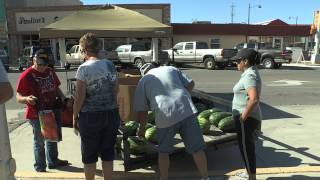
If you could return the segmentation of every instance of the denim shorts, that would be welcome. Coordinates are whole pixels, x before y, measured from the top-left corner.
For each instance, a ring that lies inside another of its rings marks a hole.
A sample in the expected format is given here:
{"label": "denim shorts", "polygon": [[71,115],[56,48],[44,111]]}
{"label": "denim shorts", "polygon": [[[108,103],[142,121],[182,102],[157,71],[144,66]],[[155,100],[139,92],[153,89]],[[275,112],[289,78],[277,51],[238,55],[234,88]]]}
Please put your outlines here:
{"label": "denim shorts", "polygon": [[159,144],[159,145],[158,149],[159,153],[170,153],[174,150],[174,146],[176,139],[173,137],[178,133],[179,133],[184,143],[187,152],[190,153],[194,153],[204,149],[205,145],[203,137],[202,132],[198,123],[196,115],[193,115],[181,121],[170,127],[166,128],[157,128],[157,137]]}
{"label": "denim shorts", "polygon": [[78,122],[79,131],[81,139],[81,143],[82,163],[87,164],[96,163],[98,160],[99,155],[102,161],[113,161],[115,153],[114,151],[114,147],[120,122],[120,118],[119,116],[118,109],[111,110],[98,112],[80,112]]}

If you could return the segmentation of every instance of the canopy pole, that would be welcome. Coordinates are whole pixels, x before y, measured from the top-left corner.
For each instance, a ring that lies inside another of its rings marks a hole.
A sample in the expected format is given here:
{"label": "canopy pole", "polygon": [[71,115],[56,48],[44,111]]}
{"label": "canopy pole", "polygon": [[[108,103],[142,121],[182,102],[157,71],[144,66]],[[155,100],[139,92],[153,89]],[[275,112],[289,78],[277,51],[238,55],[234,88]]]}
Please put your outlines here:
{"label": "canopy pole", "polygon": [[57,40],[55,39],[50,39],[50,43],[52,48],[52,51],[55,64],[58,60],[57,55],[57,45],[56,47]]}
{"label": "canopy pole", "polygon": [[5,106],[4,104],[0,104],[0,179],[7,180],[15,180],[14,174],[16,170],[16,163],[14,159],[12,157],[10,143],[8,127],[7,122]]}
{"label": "canopy pole", "polygon": [[152,50],[153,54],[152,52],[153,58],[152,62],[155,62],[160,63],[158,59],[158,38],[152,38]]}
{"label": "canopy pole", "polygon": [[63,68],[66,64],[66,49],[65,42],[65,38],[58,38],[59,46],[60,63],[60,66]]}

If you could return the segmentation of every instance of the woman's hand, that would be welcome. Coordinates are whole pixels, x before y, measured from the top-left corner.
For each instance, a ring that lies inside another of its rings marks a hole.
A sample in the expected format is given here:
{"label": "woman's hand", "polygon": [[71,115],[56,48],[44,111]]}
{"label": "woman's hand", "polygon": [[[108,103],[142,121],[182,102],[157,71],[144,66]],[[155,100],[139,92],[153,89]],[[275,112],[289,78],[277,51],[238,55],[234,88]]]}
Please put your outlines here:
{"label": "woman's hand", "polygon": [[74,132],[77,136],[79,132],[78,126],[78,122],[76,121],[78,121],[78,117],[77,116],[73,116],[73,126]]}

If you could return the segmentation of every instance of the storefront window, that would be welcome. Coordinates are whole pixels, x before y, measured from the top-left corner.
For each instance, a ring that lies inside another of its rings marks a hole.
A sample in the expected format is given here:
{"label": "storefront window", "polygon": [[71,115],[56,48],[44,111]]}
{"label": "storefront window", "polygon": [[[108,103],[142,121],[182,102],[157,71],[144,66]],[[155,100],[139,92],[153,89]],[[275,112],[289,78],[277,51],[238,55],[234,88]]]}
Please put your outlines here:
{"label": "storefront window", "polygon": [[37,46],[41,45],[39,43],[39,36],[37,35],[23,35],[22,38],[22,43],[23,47],[32,46]]}
{"label": "storefront window", "polygon": [[210,47],[213,49],[219,49],[220,47],[220,39],[211,39],[210,42]]}

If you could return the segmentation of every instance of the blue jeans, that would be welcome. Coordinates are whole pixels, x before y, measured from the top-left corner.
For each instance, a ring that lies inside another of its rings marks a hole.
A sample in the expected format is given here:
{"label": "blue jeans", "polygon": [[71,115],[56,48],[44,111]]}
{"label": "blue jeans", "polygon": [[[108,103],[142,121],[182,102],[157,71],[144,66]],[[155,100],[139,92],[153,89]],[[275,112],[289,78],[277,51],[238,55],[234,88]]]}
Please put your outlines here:
{"label": "blue jeans", "polygon": [[[31,125],[33,129],[34,138],[34,142],[33,146],[35,162],[34,165],[35,170],[41,170],[46,169],[46,160],[47,158],[48,165],[51,166],[55,165],[58,161],[58,155],[57,142],[51,142],[45,141],[41,133],[41,130],[40,123],[39,119],[33,119],[28,121]],[[61,114],[60,110],[54,110],[55,116],[57,122],[58,132],[61,140]]]}

